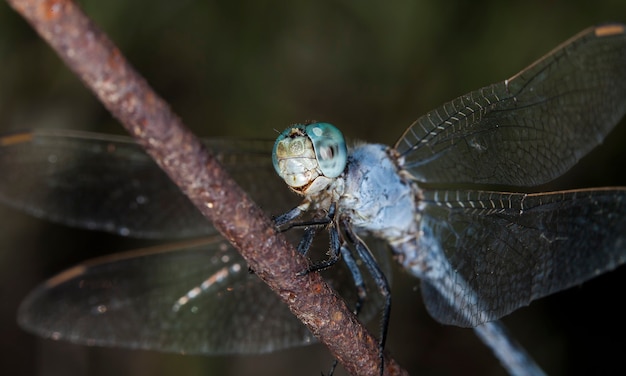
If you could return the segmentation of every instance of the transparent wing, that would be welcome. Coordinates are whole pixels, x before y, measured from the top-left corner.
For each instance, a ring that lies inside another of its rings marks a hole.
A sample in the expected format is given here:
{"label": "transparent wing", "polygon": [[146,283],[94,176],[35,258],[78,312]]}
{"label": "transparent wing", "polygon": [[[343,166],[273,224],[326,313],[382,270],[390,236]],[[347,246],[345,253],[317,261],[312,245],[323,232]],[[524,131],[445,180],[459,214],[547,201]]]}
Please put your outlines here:
{"label": "transparent wing", "polygon": [[568,170],[583,156],[600,143],[626,112],[626,36],[623,25],[606,25],[584,31],[563,44],[541,59],[508,80],[466,94],[421,117],[407,129],[394,147],[405,158],[404,167],[412,173],[418,181],[430,183],[471,183],[533,186],[548,182]]}
{"label": "transparent wing", "polygon": [[[424,300],[431,315],[442,323],[464,326],[476,326],[483,322],[497,319],[534,300],[575,285],[615,268],[626,261],[626,188],[593,190],[578,190],[524,195],[511,193],[467,191],[426,191],[422,227],[429,236],[419,240],[421,247],[442,250],[451,267],[442,269],[440,274],[422,285]],[[477,312],[468,318],[452,306],[467,307],[471,304],[478,306]],[[448,291],[453,298],[444,299]],[[441,294],[442,285],[448,289]]]}
{"label": "transparent wing", "polygon": [[[79,344],[144,349],[191,354],[261,353],[311,343],[316,340],[279,299],[256,275],[249,273],[246,263],[230,244],[218,236],[200,241],[124,253],[93,260],[70,269],[52,278],[32,292],[22,304],[18,315],[20,325],[42,337],[68,341]],[[353,306],[357,298],[354,285],[346,282],[349,278],[348,271],[339,265],[325,276]],[[362,318],[368,321],[379,307],[375,297],[372,303],[366,306]],[[389,264],[382,264],[388,272]]]}
{"label": "transparent wing", "polygon": [[[87,262],[57,275],[33,291],[21,305],[18,317],[22,327],[46,338],[61,339],[82,344],[148,349],[171,352],[209,354],[236,353],[260,353],[309,343],[314,340],[308,331],[278,298],[257,276],[250,274],[240,255],[218,234],[200,243],[171,244],[159,248],[119,254]],[[103,230],[136,237],[162,238],[187,237],[216,233],[213,228],[149,157],[130,138],[66,131],[37,131],[0,137],[0,198],[6,203],[46,219],[78,227]],[[246,140],[209,140],[205,143],[217,154],[222,163],[255,200],[263,204],[269,213],[278,214],[296,205],[299,199],[287,190],[272,168],[270,155],[273,142]],[[326,272],[325,276],[353,307],[357,293],[348,271],[341,265]],[[380,300],[370,279],[366,278],[372,296],[361,317],[366,321],[377,312]],[[387,252],[384,247],[372,248],[384,271],[390,273]],[[329,243],[319,238],[313,246],[324,255]],[[294,244],[300,239],[301,231],[294,230],[287,233]]]}
{"label": "transparent wing", "polygon": [[[60,130],[36,131],[3,136],[0,140],[0,201],[39,217],[71,226],[106,231],[134,237],[159,239],[186,238],[216,233],[212,226],[198,211],[148,155],[128,137]],[[271,165],[271,149],[274,141],[228,139],[230,140],[206,140],[206,144],[220,159],[223,165],[254,200],[272,214],[281,213],[296,205],[299,199],[286,188],[284,183],[277,177]]]}

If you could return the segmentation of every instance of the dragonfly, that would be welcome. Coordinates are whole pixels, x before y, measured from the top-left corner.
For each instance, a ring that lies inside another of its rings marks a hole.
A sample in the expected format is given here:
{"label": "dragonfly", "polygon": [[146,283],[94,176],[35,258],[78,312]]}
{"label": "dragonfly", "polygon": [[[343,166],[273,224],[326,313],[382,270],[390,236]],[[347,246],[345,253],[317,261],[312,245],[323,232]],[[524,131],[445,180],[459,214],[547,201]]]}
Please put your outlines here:
{"label": "dragonfly", "polygon": [[[207,140],[207,145],[255,201],[276,217],[277,226],[297,223],[305,213],[321,220],[331,237],[331,259],[322,262],[320,270],[344,257],[347,267],[334,266],[323,272],[354,307],[362,306],[364,320],[380,309],[387,318],[391,307],[387,280],[390,276],[386,247],[405,270],[419,279],[424,302],[433,319],[445,324],[472,327],[511,374],[541,374],[541,370],[507,334],[499,319],[532,301],[583,282],[617,267],[626,260],[626,187],[610,187],[547,192],[527,191],[565,173],[608,135],[626,112],[626,25],[610,24],[584,30],[511,78],[468,93],[418,118],[393,145],[361,144],[348,148],[339,130],[328,123],[309,123],[290,126],[274,141],[242,140]],[[22,303],[17,317],[22,327],[43,337],[85,344],[200,354],[260,353],[314,342],[312,336],[248,269],[233,248],[220,236],[137,145],[125,138],[68,131],[33,131],[0,137],[0,201],[41,217],[68,225],[138,237],[163,239],[205,237],[196,243],[183,241],[178,246],[143,250],[88,261],[57,275],[35,289]],[[328,241],[318,243],[311,226],[301,231],[286,231],[294,242],[314,241],[313,249],[328,249]],[[368,290],[383,291],[373,304],[361,304],[361,296],[345,281],[351,279]],[[285,185],[302,196],[279,194]],[[383,324],[379,345],[383,349],[387,330]]]}

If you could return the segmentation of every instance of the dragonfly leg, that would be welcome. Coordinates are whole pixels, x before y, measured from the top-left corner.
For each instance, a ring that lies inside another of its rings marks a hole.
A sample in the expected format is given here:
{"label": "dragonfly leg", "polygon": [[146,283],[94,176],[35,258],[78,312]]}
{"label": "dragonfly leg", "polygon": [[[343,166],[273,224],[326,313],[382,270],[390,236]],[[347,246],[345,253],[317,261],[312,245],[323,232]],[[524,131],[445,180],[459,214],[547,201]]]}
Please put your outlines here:
{"label": "dragonfly leg", "polygon": [[304,234],[299,243],[297,249],[300,254],[305,255],[307,254],[310,248],[312,243],[320,228],[319,226],[309,226],[304,229]]}
{"label": "dragonfly leg", "polygon": [[348,237],[348,241],[354,245],[358,255],[366,266],[385,302],[383,309],[381,321],[381,333],[379,341],[380,375],[383,375],[384,367],[384,351],[391,309],[391,293],[388,281],[385,275],[365,243],[353,232],[351,225],[347,219],[343,219],[342,224]]}
{"label": "dragonfly leg", "polygon": [[[298,274],[303,275],[311,272],[320,271],[332,266],[342,258],[349,270],[357,290],[357,298],[353,312],[358,316],[367,294],[365,284],[359,268],[347,245],[341,243],[339,232],[335,224],[329,227],[330,244],[329,249],[330,258],[312,265],[304,271]],[[305,232],[298,245],[297,249],[301,254],[306,255],[311,246],[312,242],[322,226],[334,223],[334,218],[336,211],[336,205],[332,204],[329,211],[323,218],[308,222],[302,222],[306,227]],[[291,225],[285,231],[291,228],[301,225],[301,223]]]}
{"label": "dragonfly leg", "polygon": [[[311,202],[305,199],[301,204],[286,212],[280,215],[273,217],[273,220],[275,227],[279,228],[284,225],[296,219],[301,216],[309,209]],[[287,228],[293,227],[292,225]]]}
{"label": "dragonfly leg", "polygon": [[325,269],[335,264],[342,258],[350,273],[356,288],[356,300],[353,312],[356,316],[359,314],[367,296],[367,290],[360,270],[355,260],[346,244],[340,245],[337,229],[333,226],[330,230],[331,243],[330,250],[330,255],[329,259],[323,261],[312,265],[308,269],[301,273],[303,275],[308,273]]}
{"label": "dragonfly leg", "polygon": [[[347,247],[343,246],[341,248],[341,255],[352,276],[355,286],[357,290],[357,297],[354,308],[353,313],[358,316],[364,303],[364,301],[367,295],[367,292],[363,278],[361,273],[354,258]],[[338,362],[335,358],[328,373],[328,376],[332,376],[337,366]]]}
{"label": "dragonfly leg", "polygon": [[311,272],[315,272],[323,270],[337,263],[341,258],[341,242],[338,230],[334,222],[335,209],[335,205],[333,204],[330,209],[329,213],[326,215],[327,223],[330,223],[329,230],[330,245],[329,248],[329,258],[325,260],[315,263],[311,265],[305,270],[298,275],[303,275],[307,274]]}
{"label": "dragonfly leg", "polygon": [[360,312],[365,300],[367,296],[367,291],[360,269],[359,269],[355,260],[350,251],[346,246],[341,246],[341,254],[344,261],[350,272],[357,291],[357,298],[355,304],[354,310],[354,314],[358,316]]}
{"label": "dragonfly leg", "polygon": [[[357,292],[357,296],[354,308],[353,313],[358,316],[367,296],[367,290],[360,270],[348,247],[344,244],[340,246],[339,239],[339,234],[336,226],[332,226],[329,230],[331,241],[331,258],[321,263],[314,265],[306,271],[309,272],[326,268],[332,265],[342,258],[348,269],[353,279]],[[335,359],[328,373],[328,376],[332,376],[337,365],[338,361]],[[336,250],[338,246],[339,251]]]}

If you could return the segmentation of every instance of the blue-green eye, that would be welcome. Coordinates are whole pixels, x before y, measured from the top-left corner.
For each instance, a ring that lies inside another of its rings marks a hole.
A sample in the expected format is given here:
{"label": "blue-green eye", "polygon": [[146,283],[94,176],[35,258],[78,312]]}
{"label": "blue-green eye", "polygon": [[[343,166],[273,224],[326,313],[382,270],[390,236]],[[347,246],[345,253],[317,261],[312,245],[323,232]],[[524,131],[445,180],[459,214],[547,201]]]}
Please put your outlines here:
{"label": "blue-green eye", "polygon": [[320,169],[324,175],[329,178],[334,178],[340,175],[345,169],[347,162],[347,149],[343,135],[336,127],[328,123],[313,123],[306,125],[305,132],[312,142]]}
{"label": "blue-green eye", "polygon": [[329,184],[331,180],[338,177],[345,169],[347,162],[347,149],[343,136],[339,130],[329,123],[311,123],[309,124],[294,124],[281,133],[275,142],[272,154],[273,165],[278,175],[294,190],[311,193],[318,192]]}

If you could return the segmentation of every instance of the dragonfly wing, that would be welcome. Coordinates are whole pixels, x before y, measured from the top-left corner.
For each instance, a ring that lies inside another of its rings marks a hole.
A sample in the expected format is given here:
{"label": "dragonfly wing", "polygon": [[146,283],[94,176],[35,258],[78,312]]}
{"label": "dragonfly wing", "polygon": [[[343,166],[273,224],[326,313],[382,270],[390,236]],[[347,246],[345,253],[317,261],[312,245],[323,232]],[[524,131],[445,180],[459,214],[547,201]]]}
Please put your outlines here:
{"label": "dragonfly wing", "polygon": [[[261,353],[313,343],[315,339],[305,327],[258,277],[249,271],[246,263],[231,245],[219,236],[215,236],[209,241],[188,242],[173,248],[177,244],[117,254],[86,262],[59,274],[38,287],[23,301],[18,315],[20,325],[42,337],[68,341],[79,344],[143,349],[192,354],[230,354]],[[354,284],[346,283],[350,275],[346,269],[338,265],[325,273],[325,277],[353,307],[356,297]],[[373,297],[375,304],[366,305],[361,318],[367,321],[377,313],[379,298]],[[389,271],[388,257],[379,258],[385,271]],[[371,279],[366,276],[369,291],[377,291]],[[376,257],[387,255],[380,250]]]}
{"label": "dragonfly wing", "polygon": [[626,34],[624,25],[606,25],[584,31],[563,44],[541,59],[506,81],[482,88],[460,97],[421,117],[410,126],[396,144],[396,149],[404,159],[404,166],[418,181],[432,183],[467,183],[533,186],[547,182],[561,175],[601,142],[626,112]]}
{"label": "dragonfly wing", "polygon": [[[437,278],[427,279],[423,287],[425,302],[431,315],[443,323],[464,326],[475,326],[487,321],[495,320],[536,299],[578,284],[615,268],[626,261],[626,189],[579,190],[525,195],[509,193],[468,191],[425,191],[424,209],[421,226],[426,236],[419,240],[419,247],[441,251],[450,267],[443,267]],[[466,314],[471,307],[475,312]]]}
{"label": "dragonfly wing", "polygon": [[313,338],[276,295],[256,276],[248,272],[247,264],[229,244],[218,236],[212,242],[176,249],[137,251],[119,254],[81,264],[54,277],[34,290],[20,306],[19,321],[22,326],[46,338],[59,339],[81,344],[157,350],[161,351],[194,354],[260,353],[312,342]]}
{"label": "dragonfly wing", "polygon": [[[53,131],[39,130],[0,137],[0,201],[48,220],[76,227],[100,230],[141,238],[181,238],[214,234],[215,230],[148,155],[128,137],[59,130]],[[272,142],[252,140],[207,140],[206,144],[251,196],[276,214],[295,206],[299,200],[289,193],[275,173],[271,165]]]}
{"label": "dragonfly wing", "polygon": [[[286,305],[254,273],[250,273],[246,263],[234,248],[220,236],[216,235],[208,239],[175,243],[148,249],[116,254],[86,262],[63,272],[39,286],[23,301],[18,314],[18,321],[22,327],[42,337],[68,341],[79,344],[152,350],[192,354],[234,354],[261,353],[313,343],[315,339],[301,322],[291,313]],[[323,273],[324,277],[335,288],[351,307],[355,305],[357,293],[348,271],[341,263]],[[361,319],[368,321],[378,313],[380,301],[375,284],[368,275],[364,275],[371,301],[361,311]],[[384,271],[389,273],[390,268],[387,249],[378,247],[373,249]],[[290,236],[296,239],[299,235],[295,230]]]}
{"label": "dragonfly wing", "polygon": [[[220,235],[214,235],[211,242],[180,248],[171,244],[155,250],[128,252],[90,261],[59,274],[33,291],[20,307],[19,320],[23,327],[42,336],[83,344],[148,349],[171,352],[209,354],[236,353],[259,353],[311,343],[315,339],[268,287],[257,276],[250,274],[241,256]],[[140,147],[128,138],[68,131],[37,131],[0,137],[0,200],[44,218],[79,227],[104,230],[136,237],[161,238],[187,237],[215,233],[214,229]],[[206,144],[253,199],[263,205],[273,214],[281,213],[299,204],[299,198],[288,191],[271,166],[271,142],[250,140],[207,140]],[[339,265],[324,272],[324,276],[353,307],[356,300],[356,290],[345,267]],[[380,298],[373,292],[372,303],[366,305],[361,316],[366,321],[376,314]],[[386,247],[375,247],[374,251],[384,271],[390,273]],[[312,247],[325,257],[328,247],[328,240],[317,239]],[[302,235],[301,229],[293,229],[286,234],[295,245]],[[369,291],[377,291],[371,279],[365,275]]]}

